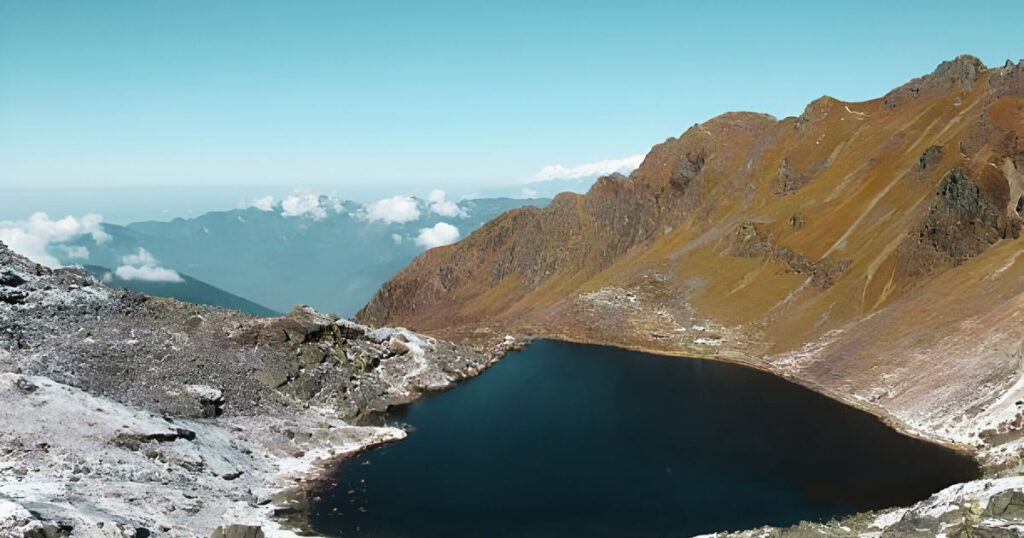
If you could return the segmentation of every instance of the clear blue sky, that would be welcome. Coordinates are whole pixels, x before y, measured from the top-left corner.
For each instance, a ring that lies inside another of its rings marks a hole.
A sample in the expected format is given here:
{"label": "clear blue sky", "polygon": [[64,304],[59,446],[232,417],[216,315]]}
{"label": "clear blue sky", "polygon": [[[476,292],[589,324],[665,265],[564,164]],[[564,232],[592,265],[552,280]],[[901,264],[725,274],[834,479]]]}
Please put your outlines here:
{"label": "clear blue sky", "polygon": [[0,0],[0,184],[65,185],[332,185],[356,189],[365,184],[434,188],[507,182],[529,177],[546,164],[574,165],[635,154],[695,123],[729,110],[757,110],[781,116],[798,114],[807,102],[825,93],[849,101],[874,97],[960,53],[973,53],[990,65],[1024,57],[1020,1],[986,2],[784,2],[606,2],[285,2]]}

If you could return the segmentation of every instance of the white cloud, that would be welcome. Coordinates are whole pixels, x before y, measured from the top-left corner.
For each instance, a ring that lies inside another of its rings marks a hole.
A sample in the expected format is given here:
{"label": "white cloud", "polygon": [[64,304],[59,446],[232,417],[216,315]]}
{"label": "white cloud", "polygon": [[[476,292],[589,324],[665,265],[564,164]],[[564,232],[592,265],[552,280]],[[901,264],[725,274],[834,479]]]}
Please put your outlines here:
{"label": "white cloud", "polygon": [[316,220],[322,219],[327,216],[326,209],[320,205],[320,196],[311,194],[303,194],[289,196],[282,200],[282,216],[287,217],[295,217],[307,215]]}
{"label": "white cloud", "polygon": [[4,242],[10,249],[17,253],[22,255],[39,264],[50,267],[60,267],[60,262],[47,251],[48,243],[47,238],[31,234],[23,228],[13,227],[8,227],[0,228],[0,241]]}
{"label": "white cloud", "polygon": [[539,191],[529,188],[524,188],[520,191],[522,195],[528,198],[535,198],[540,196]]}
{"label": "white cloud", "polygon": [[156,259],[148,251],[141,247],[139,247],[136,253],[123,256],[121,259],[122,263],[128,265],[156,265],[157,263]]}
{"label": "white cloud", "polygon": [[418,245],[428,249],[453,243],[458,240],[460,233],[457,227],[444,222],[438,222],[434,227],[421,228],[415,242]]}
{"label": "white cloud", "polygon": [[402,235],[396,233],[391,235],[391,237],[393,241],[396,245],[398,245],[402,243],[404,239]]}
{"label": "white cloud", "polygon": [[[85,235],[90,235],[97,244],[108,242],[111,237],[103,231],[101,224],[102,216],[97,214],[88,214],[78,218],[69,215],[58,220],[53,220],[45,213],[40,212],[34,214],[24,221],[0,221],[0,240],[7,244],[12,250],[27,257],[37,263],[51,267],[57,267],[61,265],[59,260],[50,253],[50,246]],[[71,248],[67,252],[71,258],[79,257],[83,254],[88,255],[87,249]]]}
{"label": "white cloud", "polygon": [[274,197],[269,195],[257,199],[253,201],[252,206],[257,209],[264,211],[273,211],[274,207]]}
{"label": "white cloud", "polygon": [[321,220],[325,218],[332,212],[339,214],[348,213],[349,209],[345,205],[344,201],[332,195],[313,193],[298,188],[293,194],[285,197],[276,203],[275,198],[269,195],[256,199],[248,206],[265,211],[273,211],[279,207],[283,217],[298,217],[307,216],[315,220]]}
{"label": "white cloud", "polygon": [[342,213],[347,213],[348,211],[341,200],[332,196],[326,197],[326,202],[330,204],[331,209],[333,209],[335,213],[341,214]]}
{"label": "white cloud", "polygon": [[643,162],[644,154],[638,154],[620,159],[613,159],[567,167],[559,164],[544,166],[530,181],[542,181],[554,179],[572,179],[591,176],[602,176],[617,172],[627,173],[635,169]]}
{"label": "white cloud", "polygon": [[84,260],[89,258],[89,251],[87,247],[83,246],[79,246],[57,245],[57,250],[63,253],[66,258]]}
{"label": "white cloud", "polygon": [[136,280],[152,282],[183,282],[181,276],[175,271],[170,269],[148,265],[139,267],[135,267],[128,265],[123,265],[116,268],[115,272],[116,276],[124,280]]}
{"label": "white cloud", "polygon": [[444,191],[436,189],[428,193],[427,200],[430,211],[444,217],[456,217],[465,216],[465,212],[453,201],[446,200],[446,195]]}
{"label": "white cloud", "polygon": [[114,272],[116,276],[124,280],[137,280],[155,282],[184,282],[181,277],[175,270],[159,267],[156,258],[144,248],[139,247],[136,253],[123,256],[121,260],[123,265],[116,268]]}
{"label": "white cloud", "polygon": [[416,199],[408,196],[395,196],[390,198],[380,200],[370,205],[367,209],[367,218],[372,221],[377,220],[383,221],[387,223],[403,223],[413,221],[420,218],[421,213]]}

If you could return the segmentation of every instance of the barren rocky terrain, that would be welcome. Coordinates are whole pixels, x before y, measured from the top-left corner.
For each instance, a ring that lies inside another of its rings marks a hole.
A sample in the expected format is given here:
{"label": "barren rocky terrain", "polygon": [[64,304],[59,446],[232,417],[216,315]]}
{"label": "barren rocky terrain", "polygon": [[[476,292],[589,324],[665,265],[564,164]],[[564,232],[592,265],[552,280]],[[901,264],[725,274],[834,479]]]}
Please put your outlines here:
{"label": "barren rocky terrain", "polygon": [[303,529],[306,504],[325,468],[344,454],[405,437],[402,430],[381,426],[380,415],[386,409],[480,372],[499,354],[482,354],[401,329],[375,329],[318,313],[301,305],[282,318],[261,319],[234,312],[109,289],[79,268],[49,270],[15,254],[0,243],[0,536],[210,536],[216,531],[225,536],[288,535]]}

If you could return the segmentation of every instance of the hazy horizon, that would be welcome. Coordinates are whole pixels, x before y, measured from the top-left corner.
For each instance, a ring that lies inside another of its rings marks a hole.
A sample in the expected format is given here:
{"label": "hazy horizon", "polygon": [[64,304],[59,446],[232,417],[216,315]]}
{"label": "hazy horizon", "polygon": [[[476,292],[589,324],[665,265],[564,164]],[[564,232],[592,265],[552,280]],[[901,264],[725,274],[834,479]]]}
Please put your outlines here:
{"label": "hazy horizon", "polygon": [[[0,228],[4,221],[22,221],[39,212],[54,218],[95,214],[102,216],[103,222],[120,225],[147,220],[171,220],[177,218],[193,218],[212,211],[227,211],[252,207],[257,201],[270,197],[277,204],[289,197],[323,195],[366,205],[397,196],[426,200],[435,189],[423,186],[379,185],[368,188],[341,187],[332,185],[315,185],[300,187],[289,185],[205,185],[185,186],[163,185],[77,185],[56,187],[44,185],[0,185]],[[446,197],[455,200],[486,198],[548,198],[564,190],[582,191],[586,189],[555,188],[566,185],[566,180],[557,180],[503,185],[472,189],[468,188],[445,192]],[[595,175],[576,178],[581,186],[590,185]]]}

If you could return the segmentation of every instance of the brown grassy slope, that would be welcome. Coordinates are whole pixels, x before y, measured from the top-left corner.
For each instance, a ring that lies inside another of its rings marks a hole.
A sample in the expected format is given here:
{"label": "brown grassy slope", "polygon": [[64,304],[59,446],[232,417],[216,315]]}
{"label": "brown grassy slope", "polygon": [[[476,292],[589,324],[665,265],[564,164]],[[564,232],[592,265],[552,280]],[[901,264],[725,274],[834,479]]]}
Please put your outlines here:
{"label": "brown grassy slope", "polygon": [[990,70],[973,57],[960,57],[876,100],[849,104],[825,96],[811,103],[800,117],[780,120],[754,113],[726,113],[654,147],[634,174],[601,178],[586,195],[562,194],[546,209],[524,208],[501,216],[457,244],[427,251],[386,284],[358,316],[363,320],[470,340],[494,332],[557,336],[681,354],[734,358],[794,375],[802,381],[885,414],[934,437],[976,443],[1010,427],[1002,422],[1024,422],[1004,399],[1020,375],[1024,266],[1019,239],[1024,189],[1024,62]]}

